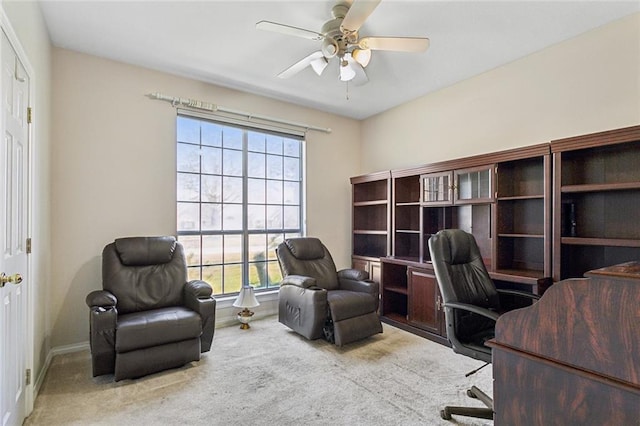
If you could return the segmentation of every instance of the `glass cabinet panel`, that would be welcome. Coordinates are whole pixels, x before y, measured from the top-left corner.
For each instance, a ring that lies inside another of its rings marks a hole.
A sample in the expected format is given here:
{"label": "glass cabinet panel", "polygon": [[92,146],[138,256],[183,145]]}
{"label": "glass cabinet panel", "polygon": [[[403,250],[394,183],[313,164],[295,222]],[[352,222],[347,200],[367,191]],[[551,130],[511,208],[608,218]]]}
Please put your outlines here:
{"label": "glass cabinet panel", "polygon": [[422,194],[422,202],[426,204],[450,204],[452,200],[451,195],[451,175],[450,171],[445,173],[435,173],[421,176]]}
{"label": "glass cabinet panel", "polygon": [[484,201],[489,201],[493,199],[493,181],[492,177],[494,168],[491,166],[488,168],[474,169],[455,171],[456,184],[455,187],[455,201],[473,202],[481,200]]}

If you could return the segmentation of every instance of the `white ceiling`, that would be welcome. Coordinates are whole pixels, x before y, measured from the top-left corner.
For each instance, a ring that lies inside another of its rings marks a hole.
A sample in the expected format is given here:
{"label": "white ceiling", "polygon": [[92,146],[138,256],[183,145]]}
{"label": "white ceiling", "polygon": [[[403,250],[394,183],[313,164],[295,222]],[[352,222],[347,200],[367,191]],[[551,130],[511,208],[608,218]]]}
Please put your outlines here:
{"label": "white ceiling", "polygon": [[[431,46],[425,53],[375,52],[367,70],[369,83],[358,87],[340,82],[335,58],[320,78],[309,68],[286,80],[276,78],[277,74],[310,53],[319,49],[319,42],[255,29],[255,22],[268,20],[316,31],[330,18],[334,1],[152,1],[75,1],[41,0],[41,7],[54,45],[68,49],[167,72],[286,101],[358,119],[363,119],[410,100],[479,74],[640,10],[640,1],[516,1],[481,1],[383,0],[360,30],[360,36],[425,36],[430,38]],[[186,96],[179,93],[166,93],[173,96]],[[154,87],[148,91],[164,91]],[[216,99],[201,99],[214,103]]]}

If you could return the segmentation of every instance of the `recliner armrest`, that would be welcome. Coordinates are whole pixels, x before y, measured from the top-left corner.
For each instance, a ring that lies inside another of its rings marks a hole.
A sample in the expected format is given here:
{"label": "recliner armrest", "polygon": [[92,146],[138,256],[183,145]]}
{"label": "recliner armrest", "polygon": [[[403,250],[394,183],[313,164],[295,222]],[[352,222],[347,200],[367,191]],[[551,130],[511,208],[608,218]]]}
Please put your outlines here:
{"label": "recliner armrest", "polygon": [[211,297],[212,293],[212,287],[207,283],[201,280],[194,280],[187,282],[184,289],[185,297],[189,297],[199,299],[205,299]]}
{"label": "recliner armrest", "polygon": [[446,308],[450,308],[462,310],[475,313],[490,319],[496,321],[500,315],[496,312],[492,311],[488,309],[477,306],[464,303],[454,302],[445,302],[444,305]]}
{"label": "recliner armrest", "polygon": [[205,352],[209,351],[211,346],[215,328],[216,300],[212,296],[212,287],[207,283],[200,280],[193,280],[186,283],[184,290],[184,305],[201,316],[203,333],[200,338],[201,344],[201,352]]}
{"label": "recliner armrest", "polygon": [[95,290],[88,294],[85,300],[88,307],[99,307],[106,308],[115,307],[117,304],[117,300],[116,296],[112,293],[108,291],[104,290]]}
{"label": "recliner armrest", "polygon": [[369,276],[368,272],[356,269],[347,268],[349,269],[344,269],[337,272],[339,280],[340,278],[362,281],[368,280]]}
{"label": "recliner armrest", "polygon": [[369,280],[357,280],[345,278],[339,278],[340,289],[345,290],[368,293],[374,296],[377,296],[379,292],[379,285],[377,282]]}
{"label": "recliner armrest", "polygon": [[100,375],[113,373],[115,362],[115,338],[117,319],[116,299],[114,295],[107,291],[99,290],[91,293],[86,297],[86,302],[90,309],[90,345],[92,357],[92,371],[94,377]]}
{"label": "recliner armrest", "polygon": [[311,277],[299,275],[290,275],[285,277],[284,277],[280,283],[281,287],[287,285],[291,285],[302,288],[309,289],[313,289],[316,285],[316,279]]}

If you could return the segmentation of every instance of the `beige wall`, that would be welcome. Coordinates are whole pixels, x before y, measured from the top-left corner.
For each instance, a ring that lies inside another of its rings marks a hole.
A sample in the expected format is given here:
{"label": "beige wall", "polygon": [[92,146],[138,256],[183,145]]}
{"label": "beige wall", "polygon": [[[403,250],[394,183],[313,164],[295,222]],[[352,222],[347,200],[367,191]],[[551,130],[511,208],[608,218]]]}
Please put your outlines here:
{"label": "beige wall", "polygon": [[640,124],[640,14],[636,14],[437,92],[405,104],[364,121],[362,128],[362,173],[381,170],[400,168],[546,142],[554,139]]}
{"label": "beige wall", "polygon": [[50,143],[51,61],[51,47],[46,27],[37,2],[4,2],[2,5],[33,70],[32,80],[34,121],[32,127],[33,179],[31,183],[32,193],[31,211],[32,215],[31,234],[34,243],[30,263],[31,274],[27,282],[34,301],[33,323],[34,335],[33,376],[41,381],[41,373],[50,348],[49,339],[50,329],[49,320],[49,299],[51,294],[50,231]]}
{"label": "beige wall", "polygon": [[105,244],[118,236],[146,234],[171,234],[175,232],[174,121],[175,111],[166,103],[147,99],[144,94],[154,91],[215,102],[228,107],[334,128],[333,134],[309,133],[307,148],[308,180],[308,233],[320,236],[331,248],[339,267],[348,266],[350,246],[350,176],[377,170],[403,167],[548,141],[552,139],[640,123],[640,14],[627,18],[371,118],[360,122],[241,92],[51,47],[37,2],[3,2],[3,6],[35,70],[36,97],[34,135],[34,253],[32,257],[35,304],[35,365],[40,368],[50,348],[88,341],[86,293],[100,287],[100,253]]}
{"label": "beige wall", "polygon": [[187,79],[61,49],[53,49],[53,138],[55,149],[52,155],[53,289],[50,302],[53,327],[52,342],[53,347],[88,341],[87,307],[84,302],[86,294],[101,287],[101,252],[104,245],[121,236],[175,234],[175,110],[169,103],[147,99],[144,94],[157,91],[169,95],[208,101],[230,108],[277,117],[334,129],[331,134],[309,132],[307,139],[307,228],[310,235],[318,236],[330,247],[338,265],[343,267],[349,265],[351,212],[349,177],[359,173],[360,125],[357,121]]}

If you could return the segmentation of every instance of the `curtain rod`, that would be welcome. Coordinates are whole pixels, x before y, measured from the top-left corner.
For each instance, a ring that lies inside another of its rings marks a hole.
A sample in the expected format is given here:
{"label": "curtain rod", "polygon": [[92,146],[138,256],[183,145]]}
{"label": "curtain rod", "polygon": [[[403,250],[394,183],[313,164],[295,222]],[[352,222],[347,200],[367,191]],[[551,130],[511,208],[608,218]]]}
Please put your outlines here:
{"label": "curtain rod", "polygon": [[174,97],[155,92],[147,95],[151,99],[167,101],[171,103],[174,108],[180,105],[191,108],[203,110],[211,112],[219,112],[243,117],[249,121],[254,119],[264,121],[292,126],[302,129],[306,131],[310,130],[331,133],[332,129],[314,126],[290,121],[262,115],[249,113],[224,107],[211,103],[193,99]]}

